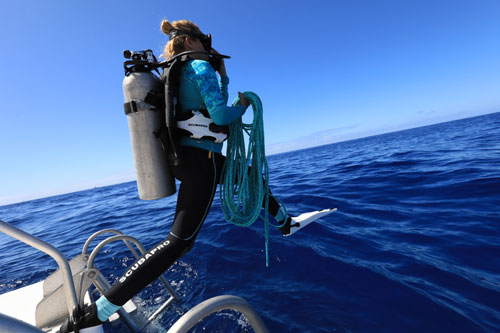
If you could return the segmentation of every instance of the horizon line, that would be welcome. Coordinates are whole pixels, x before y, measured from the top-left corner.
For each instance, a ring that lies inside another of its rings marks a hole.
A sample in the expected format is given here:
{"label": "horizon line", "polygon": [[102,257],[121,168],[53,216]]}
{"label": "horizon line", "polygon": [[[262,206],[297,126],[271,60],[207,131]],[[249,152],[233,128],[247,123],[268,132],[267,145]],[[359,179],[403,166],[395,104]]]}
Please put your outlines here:
{"label": "horizon line", "polygon": [[[0,198],[0,200],[6,199],[4,203],[0,201],[0,207],[24,203],[32,201],[55,197],[90,190],[123,184],[136,181],[134,177],[132,179],[118,182],[110,182],[112,183],[102,185],[103,180],[98,180],[92,185],[89,184],[83,185],[81,189],[69,190],[54,190],[58,193],[48,194],[38,194],[33,194],[34,197],[20,195],[9,197]],[[500,113],[500,111],[496,111],[487,113],[461,118],[435,123],[413,127],[399,129],[387,132],[383,131],[380,132],[357,137],[354,134],[353,137],[336,141],[321,143],[315,145],[303,147],[298,147],[287,150],[280,151],[268,154],[266,153],[266,157],[270,156],[274,156],[287,153],[300,151],[334,144],[346,142],[399,132],[447,123],[457,121],[479,117]],[[296,142],[304,138],[311,137],[318,133],[330,131],[335,129],[329,129],[321,131],[315,132],[308,135],[295,138],[295,139],[266,146],[266,151],[268,147],[290,144],[291,143]],[[24,196],[24,199],[19,198]],[[100,181],[101,185],[98,185]],[[78,185],[72,185],[78,187]]]}

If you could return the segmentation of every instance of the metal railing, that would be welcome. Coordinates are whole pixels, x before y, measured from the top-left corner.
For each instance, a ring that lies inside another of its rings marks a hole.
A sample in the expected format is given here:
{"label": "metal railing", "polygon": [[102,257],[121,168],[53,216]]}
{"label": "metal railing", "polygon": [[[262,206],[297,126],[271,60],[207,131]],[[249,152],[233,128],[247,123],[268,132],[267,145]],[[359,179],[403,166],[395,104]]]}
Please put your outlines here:
{"label": "metal railing", "polygon": [[[82,252],[83,257],[88,260],[88,268],[93,268],[95,258],[102,248],[108,244],[112,242],[122,240],[132,253],[136,259],[138,259],[147,252],[139,241],[135,238],[131,236],[125,235],[118,230],[110,229],[105,229],[95,233],[89,237],[87,241],[84,245]],[[97,245],[89,256],[87,253],[89,245],[94,238],[105,233],[114,233],[115,235],[104,240]],[[179,299],[179,298],[162,273],[159,277],[160,280],[171,295],[175,299]],[[140,256],[131,244],[134,244],[140,252],[141,254]],[[155,313],[150,319],[154,319]]]}
{"label": "metal railing", "polygon": [[[167,333],[185,333],[204,318],[215,312],[223,310],[234,310],[243,314],[256,333],[267,333],[268,331],[264,323],[258,314],[246,300],[236,296],[224,295],[211,298],[194,307],[177,320]],[[5,222],[0,219],[0,231],[51,256],[57,263],[62,273],[63,283],[68,311],[70,317],[78,301],[70,267],[67,260],[59,250],[47,243]],[[131,236],[127,236],[118,231],[111,229],[105,229],[94,234],[88,239],[83,248],[83,256],[87,263],[88,268],[94,268],[94,260],[99,251],[106,245],[112,242],[123,240],[135,257],[140,258],[138,254],[131,245],[132,242],[142,254],[146,252],[140,242]],[[26,332],[41,332],[36,327],[29,327],[15,319],[0,314],[0,328],[20,328],[24,327]],[[172,296],[148,319],[152,320],[174,300],[178,298],[174,291],[161,274],[160,279]],[[115,233],[116,235],[108,238],[98,244],[89,257],[87,250],[90,243],[94,238],[104,233]],[[135,332],[139,329],[124,310],[120,309],[119,313],[127,326]],[[96,281],[96,287],[102,292],[111,286],[99,271],[99,277]]]}
{"label": "metal railing", "polygon": [[57,263],[62,274],[63,283],[68,311],[68,315],[71,316],[75,307],[78,303],[75,287],[73,282],[71,270],[68,261],[60,251],[51,245],[45,242],[40,239],[25,232],[1,220],[0,221],[0,231],[51,256]]}
{"label": "metal railing", "polygon": [[173,326],[169,329],[167,333],[183,333],[187,332],[202,319],[215,312],[223,310],[235,310],[241,312],[246,318],[256,333],[267,333],[268,331],[264,323],[256,311],[252,307],[250,304],[240,297],[229,295],[224,295],[211,298],[201,303],[194,307],[177,320]]}
{"label": "metal railing", "polygon": [[[113,242],[119,241],[123,241],[135,257],[138,260],[141,256],[135,250],[132,245],[133,243],[143,256],[146,252],[145,249],[137,239],[131,236],[125,235],[119,231],[112,229],[104,229],[90,236],[83,248],[82,253],[84,257],[88,257],[88,261],[87,264],[88,268],[94,268],[94,261],[99,252],[107,245]],[[156,310],[148,319],[149,322],[156,318],[169,305],[174,301],[179,299],[176,293],[162,274],[158,277],[170,294],[170,298]],[[94,249],[89,256],[87,253],[89,245],[94,238],[105,233],[114,233],[115,235],[100,242]],[[109,283],[99,271],[98,279],[96,281],[96,288],[102,293],[112,287]],[[118,312],[129,328],[133,331],[138,330],[136,325],[130,319],[122,307]]]}

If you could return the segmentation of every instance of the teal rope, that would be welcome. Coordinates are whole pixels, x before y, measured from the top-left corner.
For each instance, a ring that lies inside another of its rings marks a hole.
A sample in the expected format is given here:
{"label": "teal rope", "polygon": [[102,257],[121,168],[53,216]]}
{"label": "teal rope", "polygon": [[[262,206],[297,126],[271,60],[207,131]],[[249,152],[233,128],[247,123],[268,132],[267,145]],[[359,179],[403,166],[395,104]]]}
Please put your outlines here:
{"label": "teal rope", "polygon": [[[269,228],[270,224],[268,210],[269,199],[268,176],[268,166],[265,153],[262,101],[254,92],[244,92],[244,96],[250,103],[254,112],[253,124],[243,124],[241,116],[230,125],[230,134],[227,141],[227,152],[222,177],[220,192],[221,204],[226,220],[238,226],[247,227],[254,223],[259,216],[264,201],[264,214],[266,265],[268,267]],[[248,150],[245,146],[244,131],[248,136]],[[236,97],[232,106],[239,105],[240,98]]]}

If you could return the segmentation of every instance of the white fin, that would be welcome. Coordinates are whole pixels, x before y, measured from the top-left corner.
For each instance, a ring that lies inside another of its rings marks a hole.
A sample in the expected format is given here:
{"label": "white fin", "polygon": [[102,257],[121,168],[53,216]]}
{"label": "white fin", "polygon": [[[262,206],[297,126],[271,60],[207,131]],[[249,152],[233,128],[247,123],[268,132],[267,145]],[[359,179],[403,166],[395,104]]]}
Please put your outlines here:
{"label": "white fin", "polygon": [[[304,227],[320,218],[329,214],[337,210],[337,208],[331,208],[329,209],[323,209],[323,210],[304,213],[296,217],[291,217],[291,223],[292,227],[290,229],[290,233],[284,236],[289,236],[293,234]],[[293,226],[298,223],[299,225],[297,226]]]}

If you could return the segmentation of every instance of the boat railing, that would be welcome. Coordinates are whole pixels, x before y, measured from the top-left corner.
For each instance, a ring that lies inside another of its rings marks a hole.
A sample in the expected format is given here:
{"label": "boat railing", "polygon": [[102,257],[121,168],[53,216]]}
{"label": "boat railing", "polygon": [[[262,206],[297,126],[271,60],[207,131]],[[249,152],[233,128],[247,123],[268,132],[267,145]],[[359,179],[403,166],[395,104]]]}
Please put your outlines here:
{"label": "boat railing", "polygon": [[[250,304],[240,297],[229,295],[224,295],[211,298],[194,307],[177,320],[167,333],[183,333],[187,332],[200,321],[211,314],[223,310],[232,310],[240,312],[244,315],[256,333],[267,333],[268,331],[263,321]],[[78,304],[77,295],[69,262],[60,251],[51,245],[5,222],[0,219],[0,231],[51,256],[57,263],[62,274],[62,281],[69,316],[72,315]],[[133,237],[125,235],[119,231],[112,229],[104,229],[90,236],[83,247],[82,254],[82,259],[87,262],[87,268],[96,270],[98,275],[94,283],[98,291],[102,293],[111,287],[109,283],[99,270],[95,268],[94,261],[99,252],[108,244],[122,240],[138,260],[141,255],[133,248],[132,243],[143,256],[147,252],[139,241]],[[162,274],[160,280],[171,295],[169,299],[150,316],[144,327],[139,328],[123,307],[119,310],[120,318],[131,331],[139,331],[147,325],[172,302],[178,298],[175,292]],[[89,255],[87,252],[90,244],[96,237],[106,233],[112,233],[116,235],[107,238],[99,243]],[[0,327],[17,327],[17,320],[6,317],[0,317]],[[34,326],[32,332],[39,331]]]}
{"label": "boat railing", "polygon": [[[97,255],[102,249],[106,245],[113,242],[122,240],[130,250],[137,260],[138,259],[147,252],[139,241],[135,238],[131,236],[125,235],[118,230],[110,229],[105,229],[96,233],[89,237],[83,248],[82,253],[85,258],[88,254],[87,253],[90,242],[97,236],[106,233],[113,233],[117,235],[108,238],[99,243],[94,249],[90,255],[88,259],[88,268],[94,268],[94,261]],[[178,297],[174,290],[167,281],[165,277],[161,274],[159,278],[160,280],[168,291],[173,299],[171,301],[178,299]],[[142,255],[139,255],[131,245],[131,243],[135,245]]]}
{"label": "boat railing", "polygon": [[63,283],[68,311],[68,315],[71,316],[78,303],[76,291],[73,281],[70,267],[68,261],[60,251],[51,245],[34,236],[27,233],[1,220],[0,221],[0,231],[6,234],[51,256],[57,263],[62,274]]}
{"label": "boat railing", "polygon": [[256,333],[267,333],[268,331],[264,323],[258,314],[249,303],[240,297],[229,295],[224,295],[211,298],[201,303],[194,307],[177,320],[173,326],[169,329],[167,333],[186,333],[195,325],[200,321],[213,313],[223,310],[234,310],[243,314],[247,319],[249,323]]}
{"label": "boat railing", "polygon": [[[87,265],[89,269],[95,267],[94,261],[99,252],[107,245],[113,242],[119,241],[123,241],[135,257],[137,259],[138,259],[147,252],[146,251],[142,244],[135,238],[124,234],[117,230],[111,229],[104,229],[90,236],[83,248],[82,253],[83,257],[87,260]],[[148,318],[148,322],[152,321],[155,318],[163,311],[174,301],[179,299],[179,298],[162,273],[159,278],[162,283],[170,295],[170,297]],[[98,269],[98,277],[95,284],[98,290],[102,293],[112,287],[111,286]],[[112,233],[116,235],[105,239],[98,244],[91,253],[89,256],[87,252],[90,244],[96,237],[106,233]],[[119,310],[120,317],[125,318],[125,324],[134,331],[136,327],[131,321],[123,308]],[[141,255],[135,250],[132,244],[138,249]]]}

